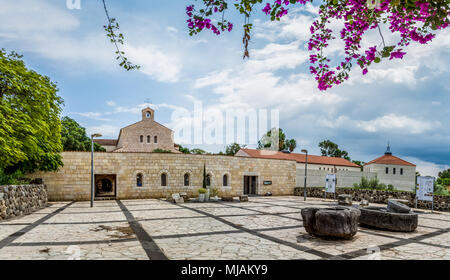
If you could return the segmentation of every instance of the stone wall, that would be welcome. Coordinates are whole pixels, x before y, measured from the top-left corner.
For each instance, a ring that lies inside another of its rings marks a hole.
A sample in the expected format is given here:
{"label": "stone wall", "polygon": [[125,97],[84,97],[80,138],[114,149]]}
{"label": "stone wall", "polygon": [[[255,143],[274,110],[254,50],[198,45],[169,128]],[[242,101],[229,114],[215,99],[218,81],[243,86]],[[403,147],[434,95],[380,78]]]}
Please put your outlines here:
{"label": "stone wall", "polygon": [[47,192],[47,187],[44,185],[22,185],[20,186],[0,186],[0,220],[6,219],[32,213],[33,212],[47,206],[48,201]]}
{"label": "stone wall", "polygon": [[[377,177],[381,183],[387,184],[392,184],[396,190],[407,191],[413,190],[415,182],[415,178],[410,177],[411,169],[405,170],[405,175],[389,176],[380,177],[380,173],[374,172],[370,172],[365,169],[367,171],[361,172],[362,171],[340,170],[336,171],[337,179],[337,187],[350,188],[356,183],[360,183],[362,177],[366,177],[367,179],[371,179]],[[334,173],[326,170],[310,170],[309,165],[308,166],[307,183],[307,187],[325,187],[325,179],[327,174],[330,174]],[[304,165],[300,164],[297,164],[297,180],[296,187],[304,187]]]}
{"label": "stone wall", "polygon": [[[192,197],[198,196],[197,190],[202,187],[203,177],[203,166],[206,165],[206,172],[211,175],[211,187],[218,189],[221,194],[238,196],[243,193],[244,176],[258,176],[257,189],[257,194],[262,195],[270,191],[273,195],[294,195],[296,169],[294,161],[246,158],[229,156],[151,153],[95,153],[95,175],[115,175],[117,188],[116,193],[116,198],[121,199],[146,198],[161,198],[177,192],[186,192]],[[90,152],[64,152],[62,154],[64,165],[58,172],[39,172],[28,176],[33,179],[41,178],[48,187],[49,201],[76,200],[89,200],[91,179],[90,168]],[[138,187],[136,183],[136,177],[139,173],[143,175],[143,187]],[[167,174],[167,186],[161,186],[161,173]],[[190,179],[190,186],[184,186],[184,176],[188,172]],[[226,173],[228,177],[228,186],[223,186],[223,177]],[[263,181],[271,181],[272,185],[265,185]]]}
{"label": "stone wall", "polygon": [[[366,177],[369,179],[377,177],[376,173],[356,171],[348,171],[340,170],[336,172],[337,182],[337,187],[352,187],[354,183],[360,183],[362,177]],[[325,179],[327,174],[332,174],[332,172],[325,170],[310,170],[308,165],[307,176],[307,187],[325,187]],[[304,180],[305,170],[303,165],[297,164],[296,179],[296,187],[304,187]]]}
{"label": "stone wall", "polygon": [[[336,197],[340,194],[351,194],[353,197],[353,201],[360,201],[363,199],[367,200],[372,203],[386,204],[388,199],[394,198],[397,199],[403,199],[409,201],[408,206],[415,207],[415,194],[412,192],[408,192],[388,191],[359,189],[341,188],[336,188]],[[434,196],[434,209],[438,211],[450,211],[450,196]],[[307,197],[313,197],[324,198],[324,188],[316,187],[307,187]],[[431,209],[431,202],[419,201],[418,204],[418,208],[427,209]],[[304,192],[303,187],[296,187],[294,193],[297,196],[303,196]],[[333,198],[333,194],[328,193],[326,198]]]}

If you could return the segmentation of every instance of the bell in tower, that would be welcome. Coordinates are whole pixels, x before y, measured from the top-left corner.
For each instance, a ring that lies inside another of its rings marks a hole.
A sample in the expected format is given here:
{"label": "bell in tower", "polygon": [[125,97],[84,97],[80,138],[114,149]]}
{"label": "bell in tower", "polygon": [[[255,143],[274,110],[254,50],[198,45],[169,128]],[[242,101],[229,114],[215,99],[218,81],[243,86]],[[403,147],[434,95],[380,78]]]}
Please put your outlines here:
{"label": "bell in tower", "polygon": [[149,107],[146,107],[146,108],[142,110],[142,120],[154,120],[154,110]]}

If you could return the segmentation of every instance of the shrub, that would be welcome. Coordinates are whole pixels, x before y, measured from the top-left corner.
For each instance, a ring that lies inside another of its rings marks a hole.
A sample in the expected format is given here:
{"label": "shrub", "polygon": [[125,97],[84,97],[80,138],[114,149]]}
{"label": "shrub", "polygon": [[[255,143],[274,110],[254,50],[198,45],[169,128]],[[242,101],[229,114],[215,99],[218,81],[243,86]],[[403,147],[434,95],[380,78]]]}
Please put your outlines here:
{"label": "shrub", "polygon": [[217,188],[212,188],[210,191],[210,195],[213,197],[220,195],[219,194],[219,192]]}
{"label": "shrub", "polygon": [[365,177],[362,177],[360,183],[356,183],[352,186],[357,189],[367,189],[386,190],[391,190],[391,191],[395,190],[394,186],[391,184],[387,185],[383,183],[380,183],[379,179],[377,177],[369,179]]}
{"label": "shrub", "polygon": [[153,150],[153,153],[173,153],[169,150],[166,150],[158,148],[158,149]]}
{"label": "shrub", "polygon": [[25,178],[22,172],[18,170],[11,174],[9,174],[5,173],[1,168],[0,171],[0,185],[14,185],[27,184],[29,183],[29,179]]}
{"label": "shrub", "polygon": [[203,188],[199,188],[198,191],[199,194],[206,194],[207,190],[208,189]]}

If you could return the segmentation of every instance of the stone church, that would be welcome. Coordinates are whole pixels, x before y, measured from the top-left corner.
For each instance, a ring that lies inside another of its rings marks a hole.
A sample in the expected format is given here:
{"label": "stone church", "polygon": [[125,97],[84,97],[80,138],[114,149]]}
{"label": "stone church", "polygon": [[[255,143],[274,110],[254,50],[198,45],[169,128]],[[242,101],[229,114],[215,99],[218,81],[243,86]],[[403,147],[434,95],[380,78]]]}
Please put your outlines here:
{"label": "stone church", "polygon": [[[198,196],[198,189],[202,188],[205,169],[207,187],[217,189],[220,194],[237,196],[242,194],[255,195],[264,195],[269,192],[275,195],[294,195],[294,187],[304,187],[305,169],[307,162],[307,187],[324,186],[327,174],[336,174],[338,187],[350,187],[360,182],[362,177],[379,179],[383,184],[393,184],[396,189],[411,191],[415,185],[415,165],[392,155],[389,147],[384,155],[366,164],[363,168],[345,159],[311,155],[300,154],[249,149],[241,149],[235,156],[182,154],[174,142],[174,131],[156,122],[154,110],[148,107],[142,110],[142,119],[138,122],[122,128],[117,139],[100,139],[94,140],[108,151],[95,153],[94,169],[95,199],[106,199],[161,198],[174,193],[185,192],[194,197]],[[32,179],[41,178],[47,186],[50,200],[89,200],[91,189],[91,152],[62,152],[63,165],[58,172],[35,172]],[[161,153],[161,149],[169,152]]]}
{"label": "stone church", "polygon": [[105,148],[107,152],[152,152],[157,149],[162,150],[169,151],[173,153],[179,153],[178,147],[174,142],[174,132],[168,128],[155,121],[155,111],[149,107],[142,109],[142,120],[121,129],[119,134],[118,139],[96,139],[93,141]]}

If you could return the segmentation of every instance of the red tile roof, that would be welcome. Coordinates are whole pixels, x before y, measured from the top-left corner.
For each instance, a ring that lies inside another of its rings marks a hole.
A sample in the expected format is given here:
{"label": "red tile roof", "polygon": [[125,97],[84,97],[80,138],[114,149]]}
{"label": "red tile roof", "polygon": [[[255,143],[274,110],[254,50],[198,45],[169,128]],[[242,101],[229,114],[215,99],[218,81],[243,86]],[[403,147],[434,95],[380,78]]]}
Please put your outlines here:
{"label": "red tile roof", "polygon": [[416,166],[416,165],[401,159],[395,156],[391,155],[384,155],[380,157],[365,164],[365,165],[374,164],[402,165],[411,166]]}
{"label": "red tile roof", "polygon": [[116,146],[117,144],[117,140],[115,139],[94,139],[94,143],[96,143],[103,146]]}
{"label": "red tile roof", "polygon": [[[295,161],[299,163],[305,163],[306,158],[305,154],[290,153],[286,153],[273,151],[264,150],[244,149],[240,149],[251,157],[257,158],[276,159],[287,160],[291,160]],[[340,166],[355,167],[359,168],[360,166],[347,160],[343,158],[328,157],[324,156],[308,155],[308,163],[315,164],[327,165]]]}

